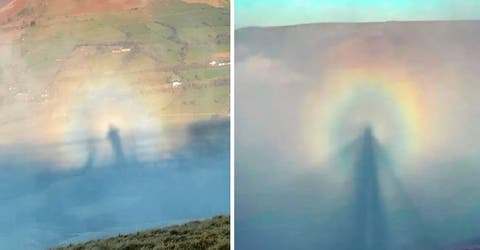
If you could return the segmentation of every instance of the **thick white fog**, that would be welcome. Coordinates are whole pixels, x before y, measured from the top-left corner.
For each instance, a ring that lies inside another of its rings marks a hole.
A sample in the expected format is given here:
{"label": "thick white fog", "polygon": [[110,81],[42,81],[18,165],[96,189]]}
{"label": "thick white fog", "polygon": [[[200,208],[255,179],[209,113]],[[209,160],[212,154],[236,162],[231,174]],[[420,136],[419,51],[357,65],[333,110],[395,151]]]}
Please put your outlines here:
{"label": "thick white fog", "polygon": [[366,126],[370,126],[378,146],[374,158],[378,168],[379,194],[385,220],[384,229],[389,232],[385,249],[439,249],[480,238],[480,185],[476,179],[480,174],[480,131],[477,125],[480,112],[478,96],[480,75],[479,50],[480,27],[478,22],[389,22],[356,24],[316,24],[282,27],[238,29],[236,33],[236,122],[236,243],[240,248],[285,249],[371,249],[358,242],[338,244],[350,236],[347,231],[355,225],[351,217],[354,198],[355,163],[359,156],[349,145],[359,137]]}

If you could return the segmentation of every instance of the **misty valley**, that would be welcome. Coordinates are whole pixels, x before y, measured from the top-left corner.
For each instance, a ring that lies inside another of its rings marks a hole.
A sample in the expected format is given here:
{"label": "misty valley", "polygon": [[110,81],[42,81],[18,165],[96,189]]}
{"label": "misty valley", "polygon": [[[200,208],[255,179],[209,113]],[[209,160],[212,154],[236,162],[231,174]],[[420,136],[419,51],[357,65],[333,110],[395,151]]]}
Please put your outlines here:
{"label": "misty valley", "polygon": [[[174,129],[160,135],[136,138],[136,147],[129,146],[126,140],[122,140],[122,129],[111,127],[104,138],[79,141],[57,145],[36,145],[33,150],[31,144],[28,151],[21,151],[21,146],[14,147],[16,151],[4,149],[1,162],[0,189],[0,249],[41,249],[126,233],[155,228],[229,213],[229,120],[217,119],[210,121],[193,123],[185,129]],[[72,147],[84,157],[77,156],[79,162],[71,162],[69,168],[53,166],[40,157],[59,147]],[[183,137],[188,138],[183,146],[173,149],[156,146],[165,140],[175,140]]]}

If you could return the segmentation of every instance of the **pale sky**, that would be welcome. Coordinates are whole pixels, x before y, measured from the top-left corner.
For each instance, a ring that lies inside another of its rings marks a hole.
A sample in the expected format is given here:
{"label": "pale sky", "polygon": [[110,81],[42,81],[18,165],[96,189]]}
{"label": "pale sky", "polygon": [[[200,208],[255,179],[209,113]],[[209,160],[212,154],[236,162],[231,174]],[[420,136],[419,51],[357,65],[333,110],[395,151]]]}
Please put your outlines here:
{"label": "pale sky", "polygon": [[235,0],[235,24],[236,28],[255,26],[278,26],[305,23],[330,22],[371,22],[394,21],[421,20],[476,20],[480,19],[480,1],[476,0],[393,0],[389,1],[383,0],[360,0],[358,1],[350,0],[263,0],[259,1],[255,0]]}

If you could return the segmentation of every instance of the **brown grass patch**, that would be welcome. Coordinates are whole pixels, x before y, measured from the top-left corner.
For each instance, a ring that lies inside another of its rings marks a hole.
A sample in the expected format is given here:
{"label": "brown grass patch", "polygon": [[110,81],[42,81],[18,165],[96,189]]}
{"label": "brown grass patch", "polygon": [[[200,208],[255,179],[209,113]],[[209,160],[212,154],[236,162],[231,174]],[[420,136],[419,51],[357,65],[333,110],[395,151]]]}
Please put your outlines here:
{"label": "brown grass patch", "polygon": [[80,14],[100,12],[116,11],[142,7],[146,4],[147,0],[105,0],[101,1],[97,0],[68,1],[62,0],[49,0],[47,10],[49,15],[65,15],[74,14],[72,15]]}
{"label": "brown grass patch", "polygon": [[223,61],[229,61],[230,59],[230,51],[225,51],[223,52],[219,52],[212,55],[211,58],[212,60]]}
{"label": "brown grass patch", "polygon": [[228,6],[229,2],[228,0],[181,0],[188,3],[201,3],[209,5],[215,7],[219,8]]}

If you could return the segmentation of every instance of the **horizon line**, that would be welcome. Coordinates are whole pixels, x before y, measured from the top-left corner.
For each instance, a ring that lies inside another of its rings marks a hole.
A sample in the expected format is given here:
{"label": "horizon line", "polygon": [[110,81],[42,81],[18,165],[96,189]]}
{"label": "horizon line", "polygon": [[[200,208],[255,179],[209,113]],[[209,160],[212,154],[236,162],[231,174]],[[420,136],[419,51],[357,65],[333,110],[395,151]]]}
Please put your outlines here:
{"label": "horizon line", "polygon": [[422,22],[420,23],[435,22],[441,23],[450,22],[480,22],[480,19],[411,19],[409,20],[394,20],[372,21],[356,21],[352,22],[346,21],[341,21],[329,22],[325,21],[313,22],[298,23],[290,24],[268,25],[247,26],[239,27],[235,27],[235,31],[242,29],[260,28],[280,28],[300,26],[314,25],[323,24],[345,25],[350,24],[371,24],[394,23],[407,23]]}

